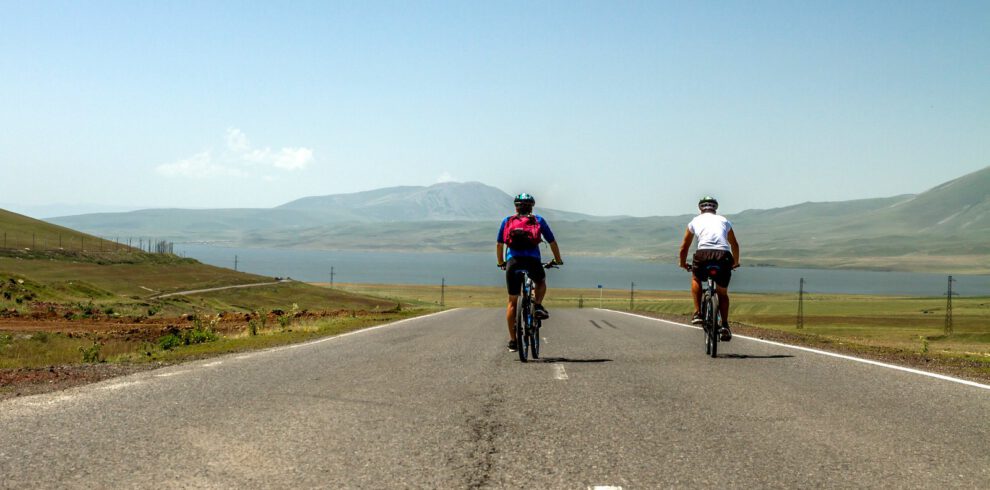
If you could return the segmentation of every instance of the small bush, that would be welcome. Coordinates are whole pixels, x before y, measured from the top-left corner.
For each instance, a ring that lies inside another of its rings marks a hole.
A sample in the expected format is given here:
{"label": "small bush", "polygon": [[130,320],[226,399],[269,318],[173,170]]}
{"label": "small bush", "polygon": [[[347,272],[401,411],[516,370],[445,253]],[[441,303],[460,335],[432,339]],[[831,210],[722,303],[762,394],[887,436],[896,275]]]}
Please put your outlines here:
{"label": "small bush", "polygon": [[288,316],[281,316],[279,317],[278,318],[278,322],[281,330],[285,330],[291,323],[291,321],[292,317]]}
{"label": "small bush", "polygon": [[181,337],[173,333],[171,333],[158,339],[158,344],[162,350],[170,350],[177,347],[183,345],[183,341]]}
{"label": "small bush", "polygon": [[216,333],[209,329],[205,329],[199,326],[195,328],[186,331],[183,336],[183,342],[185,345],[189,345],[210,342],[217,340],[219,338]]}
{"label": "small bush", "polygon": [[248,327],[249,335],[254,336],[256,336],[258,332],[258,326],[255,320],[250,320],[248,323]]}
{"label": "small bush", "polygon": [[108,316],[110,316],[114,315],[115,312],[113,308],[109,306],[103,309],[103,313]]}
{"label": "small bush", "polygon": [[95,341],[91,346],[87,348],[81,347],[79,349],[82,354],[82,358],[84,363],[97,363],[102,362],[101,358],[101,344]]}
{"label": "small bush", "polygon": [[0,348],[2,348],[12,343],[13,341],[13,337],[9,334],[0,334]]}
{"label": "small bush", "polygon": [[50,340],[50,335],[46,332],[37,332],[30,336],[31,340],[41,343],[46,343]]}

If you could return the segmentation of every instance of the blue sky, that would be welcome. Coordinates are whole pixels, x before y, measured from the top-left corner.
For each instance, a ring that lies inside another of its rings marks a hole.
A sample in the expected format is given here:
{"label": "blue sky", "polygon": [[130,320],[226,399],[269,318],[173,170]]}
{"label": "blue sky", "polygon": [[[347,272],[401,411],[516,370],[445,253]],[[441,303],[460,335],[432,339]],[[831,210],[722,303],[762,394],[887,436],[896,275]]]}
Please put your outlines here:
{"label": "blue sky", "polygon": [[301,197],[403,185],[427,185],[446,180],[486,182],[510,193],[532,192],[544,206],[596,214],[664,215],[691,212],[699,195],[716,194],[726,211],[915,193],[990,164],[990,2],[973,2],[279,2],[24,2],[0,0],[0,206],[41,216],[59,210],[131,209],[145,207],[270,207]]}

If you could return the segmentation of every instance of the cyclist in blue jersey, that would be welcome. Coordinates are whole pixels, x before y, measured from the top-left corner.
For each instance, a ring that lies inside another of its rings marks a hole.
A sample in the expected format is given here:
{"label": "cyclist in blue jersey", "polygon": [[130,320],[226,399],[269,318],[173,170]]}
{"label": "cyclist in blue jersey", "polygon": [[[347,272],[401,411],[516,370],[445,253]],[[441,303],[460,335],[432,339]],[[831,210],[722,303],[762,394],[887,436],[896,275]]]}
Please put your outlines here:
{"label": "cyclist in blue jersey", "polygon": [[508,293],[508,303],[506,317],[510,338],[508,348],[511,352],[517,350],[517,340],[514,326],[515,322],[517,301],[521,290],[520,278],[515,271],[526,270],[536,285],[534,311],[534,316],[541,319],[549,319],[549,312],[543,307],[542,302],[547,290],[545,278],[546,274],[541,259],[539,243],[545,239],[554,255],[554,265],[563,265],[558,246],[550,227],[544,218],[532,213],[536,198],[523,192],[514,198],[516,214],[505,218],[502,222],[499,230],[496,249],[498,266],[506,271],[506,281]]}

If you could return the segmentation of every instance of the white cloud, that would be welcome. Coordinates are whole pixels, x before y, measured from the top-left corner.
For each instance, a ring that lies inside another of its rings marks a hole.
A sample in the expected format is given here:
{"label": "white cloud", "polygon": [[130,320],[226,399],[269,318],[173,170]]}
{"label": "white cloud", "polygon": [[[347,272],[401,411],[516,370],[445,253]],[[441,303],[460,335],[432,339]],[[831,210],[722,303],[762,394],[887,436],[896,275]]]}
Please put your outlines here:
{"label": "white cloud", "polygon": [[203,179],[218,177],[253,177],[254,173],[250,171],[252,167],[260,167],[262,172],[272,169],[292,171],[305,169],[314,159],[312,149],[303,147],[295,148],[288,147],[275,150],[268,148],[253,148],[246,135],[236,127],[226,130],[224,150],[218,154],[208,150],[178,161],[157,166],[156,170],[159,174],[171,177],[181,177]]}
{"label": "white cloud", "polygon": [[456,180],[449,171],[445,171],[439,175],[436,181],[438,183],[455,182]]}
{"label": "white cloud", "polygon": [[168,164],[159,165],[156,169],[158,173],[170,177],[181,177],[201,179],[216,177],[246,177],[245,173],[239,169],[222,165],[215,162],[212,152],[205,151],[184,159]]}

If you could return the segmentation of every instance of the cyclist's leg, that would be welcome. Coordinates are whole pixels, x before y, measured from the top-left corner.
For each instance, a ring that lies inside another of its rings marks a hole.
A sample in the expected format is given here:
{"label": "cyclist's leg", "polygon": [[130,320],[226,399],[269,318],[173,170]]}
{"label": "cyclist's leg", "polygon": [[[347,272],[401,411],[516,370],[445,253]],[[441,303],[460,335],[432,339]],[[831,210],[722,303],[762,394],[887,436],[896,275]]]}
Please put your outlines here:
{"label": "cyclist's leg", "polygon": [[691,288],[695,314],[695,319],[699,318],[701,307],[701,300],[703,293],[703,285],[706,280],[706,266],[708,262],[707,255],[701,250],[696,250],[692,258],[693,267]]}
{"label": "cyclist's leg", "polygon": [[535,284],[534,295],[534,305],[535,315],[540,319],[547,319],[550,315],[542,305],[547,290],[546,279],[546,272],[539,258],[533,257],[519,258]]}
{"label": "cyclist's leg", "polygon": [[719,300],[719,312],[721,316],[723,325],[728,325],[729,296],[727,287],[724,287],[716,285],[716,289]]}
{"label": "cyclist's leg", "polygon": [[517,305],[518,298],[521,292],[522,287],[521,280],[522,276],[516,272],[520,269],[519,261],[514,257],[508,260],[506,268],[506,283],[508,295],[508,300],[506,318],[510,340],[516,340],[515,326]]}
{"label": "cyclist's leg", "polygon": [[716,289],[719,299],[719,308],[723,326],[728,327],[728,314],[730,299],[729,301],[728,287],[731,279],[733,258],[730,253],[722,253],[718,260],[720,268],[719,272],[716,278]]}
{"label": "cyclist's leg", "polygon": [[703,288],[701,282],[698,277],[692,274],[692,279],[691,288],[693,301],[695,310],[695,314],[699,314],[701,307],[701,299],[703,292]]}
{"label": "cyclist's leg", "polygon": [[515,326],[518,295],[509,295],[506,317],[510,340],[516,340]]}

